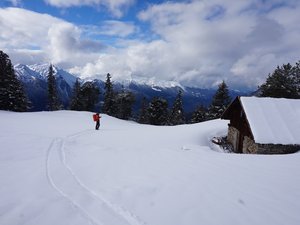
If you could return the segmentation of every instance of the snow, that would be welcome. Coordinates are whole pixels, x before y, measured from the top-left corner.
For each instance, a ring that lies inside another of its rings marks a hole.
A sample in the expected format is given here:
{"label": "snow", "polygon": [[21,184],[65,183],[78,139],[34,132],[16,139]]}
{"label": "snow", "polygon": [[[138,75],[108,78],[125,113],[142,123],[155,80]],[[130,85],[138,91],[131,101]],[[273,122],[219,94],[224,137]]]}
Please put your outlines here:
{"label": "snow", "polygon": [[256,143],[265,144],[300,144],[300,100],[295,99],[273,98],[244,97],[243,97],[240,97],[244,109],[252,131]]}
{"label": "snow", "polygon": [[45,63],[43,64],[39,64],[27,65],[28,68],[33,71],[41,75],[41,77],[43,77],[46,81],[49,72],[49,68],[50,64],[49,63]]}
{"label": "snow", "polygon": [[154,77],[147,78],[145,77],[136,76],[135,75],[134,80],[130,81],[138,84],[142,84],[153,87],[170,88],[179,87],[184,90],[184,88],[179,82],[173,81],[159,80]]}
{"label": "snow", "polygon": [[28,66],[22,64],[18,64],[14,66],[15,72],[18,78],[23,81],[28,82],[31,80],[42,79],[44,79],[44,77],[39,73],[30,69]]}
{"label": "snow", "polygon": [[[150,77],[132,76],[130,74],[130,78],[120,79],[115,80],[121,84],[125,86],[129,86],[130,84],[143,85],[150,86],[153,90],[157,91],[161,91],[161,89],[165,89],[177,87],[185,91],[185,87],[180,84],[179,82],[173,81],[159,80],[154,77]],[[48,63],[41,64],[36,64],[28,65],[18,64],[14,66],[15,71],[18,77],[23,80],[27,82],[31,80],[38,79],[46,80],[49,72],[49,68],[50,64]],[[76,79],[80,77],[80,75],[77,76],[53,65],[54,76],[60,76],[67,82],[70,87],[72,87],[76,81]],[[88,81],[92,81],[95,79],[99,79],[99,75],[95,75],[90,77],[79,79],[86,82]],[[114,76],[112,79],[114,80]]]}
{"label": "snow", "polygon": [[[18,64],[14,66],[15,71],[18,77],[23,80],[28,80],[41,79],[46,81],[49,72],[49,68],[50,64],[46,63],[42,64],[38,64],[28,65]],[[54,74],[56,76],[60,76],[68,83],[70,87],[74,87],[73,86],[76,81],[77,77],[67,72],[66,71],[55,66],[53,66]]]}
{"label": "snow", "polygon": [[278,155],[249,155],[224,153],[209,140],[213,137],[226,134],[228,121],[215,120],[199,124],[164,127],[137,124],[133,122],[119,120],[102,114],[100,131],[94,130],[94,123],[92,119],[92,113],[64,111],[51,112],[17,113],[0,111],[0,224],[11,225],[23,224],[30,225],[40,224],[47,225],[59,224],[68,225],[195,225],[230,225],[234,224],[245,225],[283,224],[296,225],[300,224],[300,176],[300,154]]}

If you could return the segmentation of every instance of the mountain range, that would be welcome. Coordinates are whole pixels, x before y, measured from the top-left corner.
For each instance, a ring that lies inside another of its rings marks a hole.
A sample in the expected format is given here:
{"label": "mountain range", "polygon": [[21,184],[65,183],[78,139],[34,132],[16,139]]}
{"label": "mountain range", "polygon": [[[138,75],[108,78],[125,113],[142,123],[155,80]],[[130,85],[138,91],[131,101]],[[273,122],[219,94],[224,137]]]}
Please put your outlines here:
{"label": "mountain range", "polygon": [[[202,105],[207,106],[211,103],[212,98],[216,91],[216,89],[207,89],[192,87],[187,87],[173,81],[158,81],[153,78],[149,79],[144,78],[140,79],[119,81],[113,81],[115,91],[119,91],[124,90],[132,92],[135,96],[136,100],[133,111],[136,115],[140,107],[141,100],[144,96],[149,101],[154,97],[162,97],[169,101],[169,106],[171,106],[179,90],[182,90],[183,94],[183,99],[184,109],[187,115],[188,114],[195,110],[197,106]],[[47,102],[47,79],[49,64],[40,64],[28,65],[18,64],[14,66],[16,75],[23,85],[26,93],[31,103],[31,107],[30,111],[42,111],[46,110]],[[78,77],[53,65],[54,75],[56,78],[58,93],[61,101],[65,109],[68,108],[70,99],[72,96],[72,89],[75,82]],[[103,80],[93,79],[100,89],[101,92],[99,100],[103,102],[104,84],[105,84]],[[233,90],[230,90],[230,94],[232,98],[238,95],[247,95],[250,93]],[[83,83],[88,80],[79,79]]]}

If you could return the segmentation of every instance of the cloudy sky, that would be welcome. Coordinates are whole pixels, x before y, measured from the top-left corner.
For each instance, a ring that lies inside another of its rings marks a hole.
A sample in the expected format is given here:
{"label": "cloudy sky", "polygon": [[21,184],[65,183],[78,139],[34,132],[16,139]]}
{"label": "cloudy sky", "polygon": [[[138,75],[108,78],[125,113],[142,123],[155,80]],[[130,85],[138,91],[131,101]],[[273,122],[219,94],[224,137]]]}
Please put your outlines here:
{"label": "cloudy sky", "polygon": [[20,63],[29,64],[50,62],[82,77],[98,76],[103,79],[107,73],[111,73],[114,79],[127,79],[139,77],[154,77],[159,80],[170,80],[179,82],[184,85],[203,87],[214,87],[224,79],[231,88],[253,88],[265,81],[266,77],[279,65],[287,63],[294,63],[300,60],[300,0],[189,0],[173,1],[151,0],[36,0],[0,0],[0,49],[8,54],[14,64]]}

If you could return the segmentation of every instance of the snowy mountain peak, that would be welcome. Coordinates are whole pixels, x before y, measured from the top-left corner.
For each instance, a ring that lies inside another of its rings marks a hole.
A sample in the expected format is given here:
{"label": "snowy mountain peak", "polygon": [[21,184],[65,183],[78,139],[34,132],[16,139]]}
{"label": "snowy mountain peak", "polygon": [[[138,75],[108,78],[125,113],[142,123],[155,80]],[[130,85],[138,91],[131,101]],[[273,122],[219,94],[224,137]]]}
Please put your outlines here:
{"label": "snowy mountain peak", "polygon": [[[130,77],[125,80],[113,80],[116,92],[121,91],[123,88],[135,94],[136,96],[136,103],[133,109],[137,112],[141,99],[145,97],[149,100],[157,96],[164,98],[170,102],[173,102],[179,90],[183,90],[184,106],[186,112],[192,112],[199,104],[208,105],[211,101],[212,97],[215,93],[215,90],[211,89],[206,89],[186,87],[175,81],[165,81],[159,80],[153,77],[152,78],[140,77],[134,76],[136,77]],[[14,67],[17,75],[22,82],[28,95],[30,100],[33,104],[33,110],[45,110],[47,99],[47,77],[49,69],[49,64],[42,64],[26,65],[18,64]],[[69,103],[72,94],[72,89],[78,77],[66,71],[55,66],[53,66],[54,74],[56,77],[58,91],[63,103],[66,108]],[[102,91],[104,88],[104,81],[99,79],[93,78],[95,79],[86,79],[82,80],[82,84],[88,81],[94,81]],[[231,94],[234,98],[237,94],[234,91]],[[104,96],[101,94],[100,98]],[[241,95],[240,91],[238,95]]]}
{"label": "snowy mountain peak", "polygon": [[[45,78],[47,77],[49,70],[49,68],[50,64],[48,63],[44,63],[46,64],[38,64],[28,65],[29,68],[34,71],[40,74]],[[53,66],[54,74],[56,74],[56,68],[57,67]]]}
{"label": "snowy mountain peak", "polygon": [[33,70],[28,66],[23,64],[16,64],[14,67],[15,72],[17,76],[21,80],[25,82],[29,82],[31,80],[41,79],[43,80],[46,78],[40,74],[40,73]]}
{"label": "snowy mountain peak", "polygon": [[186,88],[179,83],[175,81],[158,80],[157,78],[153,77],[139,77],[135,76],[137,77],[132,77],[129,79],[127,79],[122,81],[118,81],[119,84],[120,82],[123,86],[127,86],[127,87],[131,84],[133,84],[139,86],[148,86],[152,88],[153,90],[157,91],[161,91],[161,89],[175,88],[179,88],[183,90]]}
{"label": "snowy mountain peak", "polygon": [[[127,87],[131,84],[146,86],[150,87],[156,91],[161,91],[161,89],[174,88],[181,88],[183,91],[186,88],[179,83],[175,81],[158,80],[157,78],[153,77],[145,77],[131,76],[131,77],[120,81],[119,79],[116,83],[119,83],[126,87]],[[14,66],[15,70],[18,75],[22,80],[39,79],[46,80],[49,70],[50,63],[46,63],[44,64],[38,64],[28,65],[18,64]],[[61,77],[72,87],[78,77],[64,70],[53,65],[53,69],[55,77]],[[85,82],[92,79],[84,79]]]}
{"label": "snowy mountain peak", "polygon": [[[49,70],[50,63],[46,63],[44,64],[38,64],[28,65],[18,64],[14,66],[17,75],[21,80],[26,81],[38,79],[45,80],[47,80],[47,77]],[[68,72],[53,65],[54,76],[58,77],[62,77],[70,86],[71,87],[73,86],[77,78],[77,77],[69,73]]]}
{"label": "snowy mountain peak", "polygon": [[150,78],[146,78],[142,77],[143,78],[137,78],[132,82],[135,82],[139,84],[144,84],[153,87],[170,88],[179,87],[183,89],[185,88],[179,83],[175,81],[170,81],[160,80],[156,80],[158,79],[154,77]]}

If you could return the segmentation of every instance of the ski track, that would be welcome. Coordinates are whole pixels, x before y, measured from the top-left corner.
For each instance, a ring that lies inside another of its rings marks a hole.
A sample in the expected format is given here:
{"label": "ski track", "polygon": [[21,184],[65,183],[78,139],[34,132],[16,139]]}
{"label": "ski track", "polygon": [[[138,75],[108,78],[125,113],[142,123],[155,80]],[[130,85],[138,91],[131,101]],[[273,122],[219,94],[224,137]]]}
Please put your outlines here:
{"label": "ski track", "polygon": [[81,216],[85,218],[91,225],[147,225],[140,218],[127,210],[124,207],[116,205],[83,184],[77,175],[67,163],[66,158],[66,154],[64,146],[67,139],[75,138],[79,136],[87,134],[91,130],[88,130],[80,132],[67,136],[65,139],[61,138],[55,138],[51,143],[47,151],[46,168],[47,179],[53,188],[75,208],[80,212]]}
{"label": "ski track", "polygon": [[53,179],[51,175],[51,170],[50,166],[51,154],[53,154],[53,150],[51,149],[58,149],[62,142],[61,139],[57,138],[51,142],[51,143],[47,151],[46,166],[46,172],[47,178],[52,187],[75,208],[80,212],[81,216],[88,220],[89,224],[94,225],[100,224],[93,220],[85,210],[76,202],[61,189],[57,186]]}

